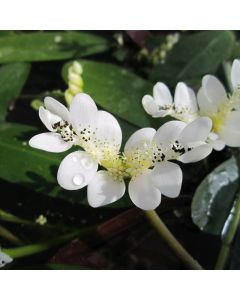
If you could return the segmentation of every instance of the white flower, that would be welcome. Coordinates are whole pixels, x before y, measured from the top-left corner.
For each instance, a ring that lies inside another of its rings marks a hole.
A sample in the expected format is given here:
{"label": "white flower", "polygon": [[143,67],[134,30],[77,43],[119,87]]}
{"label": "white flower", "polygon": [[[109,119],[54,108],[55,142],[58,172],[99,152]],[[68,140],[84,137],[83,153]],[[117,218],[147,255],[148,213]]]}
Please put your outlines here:
{"label": "white flower", "polygon": [[144,128],[137,131],[130,137],[125,146],[123,155],[113,163],[106,164],[107,171],[98,171],[92,180],[88,185],[88,201],[91,206],[97,207],[112,203],[122,197],[125,191],[125,179],[130,180],[128,188],[130,198],[135,205],[144,210],[153,210],[160,204],[161,198],[161,194],[173,198],[178,196],[181,188],[182,180],[182,172],[180,167],[176,164],[168,160],[177,160],[186,163],[195,162],[201,160],[211,153],[212,147],[205,142],[211,129],[211,120],[208,118],[200,118],[195,121],[187,125],[183,122],[179,121],[174,121],[168,122],[161,126],[158,131],[152,128]]}
{"label": "white flower", "polygon": [[[212,122],[208,117],[199,118],[188,125],[180,121],[167,122],[157,131],[151,128],[143,128],[134,133],[127,142],[124,149],[124,153],[120,153],[122,134],[118,121],[109,113],[98,110],[93,100],[87,94],[78,94],[71,103],[69,111],[62,105],[52,98],[45,100],[46,109],[40,108],[40,117],[46,126],[51,132],[38,135],[30,139],[30,145],[47,151],[58,152],[68,149],[74,144],[79,146],[83,149],[71,153],[64,158],[59,167],[57,177],[60,186],[68,190],[77,190],[87,186],[88,201],[91,206],[97,207],[113,203],[122,197],[125,192],[125,180],[129,181],[129,195],[134,204],[142,209],[149,210],[156,208],[160,204],[161,194],[171,197],[177,197],[181,189],[182,177],[182,172],[179,166],[169,160],[178,160],[184,163],[195,162],[204,158],[211,152],[212,147],[205,143],[211,129]],[[98,170],[98,165],[102,166],[103,170]]]}
{"label": "white flower", "polygon": [[45,125],[51,132],[47,133],[43,133],[35,136],[29,141],[30,146],[50,152],[61,152],[67,150],[73,145],[80,146],[83,150],[73,152],[64,158],[60,165],[57,176],[59,184],[64,188],[70,190],[76,190],[87,185],[93,177],[97,171],[99,161],[103,164],[109,160],[114,161],[118,155],[122,138],[122,134],[121,129],[117,121],[110,113],[103,111],[99,111],[94,101],[87,95],[82,93],[75,96],[68,112],[67,108],[53,98],[47,97],[44,101],[46,108],[40,107],[39,114],[41,119]]}
{"label": "white flower", "polygon": [[13,260],[11,257],[6,254],[2,252],[1,253],[1,248],[0,251],[0,268],[2,268],[6,265],[12,262]]}
{"label": "white flower", "polygon": [[143,107],[148,114],[155,118],[170,115],[177,119],[187,122],[193,121],[197,116],[198,107],[197,106],[196,97],[194,91],[190,88],[184,83],[180,82],[177,84],[174,96],[174,101],[171,94],[167,86],[163,82],[158,82],[153,88],[153,97],[149,95],[145,95],[142,100]]}
{"label": "white flower", "polygon": [[215,149],[219,150],[223,149],[225,145],[232,147],[240,147],[240,130],[239,126],[240,118],[240,110],[239,112],[240,104],[240,60],[234,60],[231,71],[231,80],[233,88],[233,93],[228,96],[224,87],[222,84],[215,76],[209,75],[204,76],[202,80],[202,85],[199,91],[197,96],[198,102],[200,109],[200,115],[207,116],[211,118],[213,123],[213,137],[210,136],[209,139]]}

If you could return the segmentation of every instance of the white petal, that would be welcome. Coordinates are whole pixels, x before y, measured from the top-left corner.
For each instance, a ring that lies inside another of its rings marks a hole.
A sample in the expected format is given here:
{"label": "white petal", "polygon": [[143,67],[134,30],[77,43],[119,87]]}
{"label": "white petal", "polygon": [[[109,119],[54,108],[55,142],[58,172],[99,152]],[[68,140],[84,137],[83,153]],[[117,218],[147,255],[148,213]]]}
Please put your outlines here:
{"label": "white petal", "polygon": [[179,157],[178,160],[184,163],[191,163],[199,161],[203,159],[209,155],[212,151],[212,146],[208,144],[203,144],[199,146],[194,148],[188,152],[187,152]]}
{"label": "white petal", "polygon": [[198,92],[197,97],[198,104],[200,109],[200,114],[202,115],[206,115],[206,116],[212,113],[213,113],[217,112],[218,108],[217,106],[216,106],[211,102],[209,100],[206,96],[202,87],[201,87]]}
{"label": "white petal", "polygon": [[192,89],[188,88],[188,87],[185,83],[181,82],[179,82],[176,87],[174,98],[174,101],[176,109],[180,111],[183,109],[181,108],[188,109],[189,112],[196,112],[197,110],[197,104],[195,95]]}
{"label": "white petal", "polygon": [[13,260],[10,256],[0,251],[0,268],[1,268],[8,264],[12,262]]}
{"label": "white petal", "polygon": [[[52,125],[55,124],[51,122],[51,113],[43,107],[41,106],[39,109],[39,115],[40,119],[42,122],[46,127],[49,131],[53,131]],[[61,120],[60,118],[59,122]]]}
{"label": "white petal", "polygon": [[61,117],[62,120],[69,122],[70,120],[70,115],[68,110],[63,104],[51,97],[45,97],[44,102],[46,109],[48,110],[52,113],[60,117]]}
{"label": "white petal", "polygon": [[204,75],[202,82],[202,86],[205,96],[208,98],[209,102],[218,107],[221,103],[227,100],[227,95],[224,87],[220,81],[214,76],[210,75],[206,75],[205,77]]}
{"label": "white petal", "polygon": [[220,133],[221,138],[223,139],[226,144],[227,145],[231,147],[240,147],[240,126],[239,128],[240,122],[240,111],[232,111],[229,115],[226,123],[221,130]]}
{"label": "white petal", "polygon": [[76,130],[80,131],[83,128],[96,128],[97,118],[98,111],[95,103],[89,95],[82,93],[80,93],[75,96],[72,101],[70,106],[70,110],[71,120]]}
{"label": "white petal", "polygon": [[163,163],[158,163],[154,168],[151,175],[153,184],[159,189],[162,194],[168,197],[173,198],[177,197],[179,194],[181,189],[182,181],[182,173],[181,169],[177,164],[170,162],[161,162]]}
{"label": "white petal", "polygon": [[150,145],[156,132],[156,130],[152,128],[143,128],[139,130],[138,130],[130,136],[130,137],[126,143],[124,148],[124,152],[132,151],[136,149],[137,148],[141,149],[145,147]]}
{"label": "white petal", "polygon": [[30,139],[29,144],[31,147],[43,150],[50,152],[58,153],[63,152],[71,148],[72,146],[72,144],[68,142],[65,142],[58,133],[48,132],[46,133],[42,133],[34,136]]}
{"label": "white petal", "polygon": [[58,171],[57,178],[59,185],[65,189],[70,190],[77,190],[82,188],[87,185],[92,180],[96,173],[98,168],[98,164],[90,155],[83,151],[75,151],[65,157],[62,161],[59,167]]}
{"label": "white petal", "polygon": [[153,210],[157,207],[158,207],[161,201],[161,192],[155,187],[154,186],[151,179],[151,174],[152,170],[146,170],[140,175],[136,177],[132,178],[129,184],[129,195],[133,203],[138,207],[144,210]]}
{"label": "white petal", "polygon": [[173,102],[171,94],[168,88],[164,83],[160,82],[158,82],[153,88],[153,97],[156,102],[157,105],[162,106],[167,106],[172,105],[172,101]]}
{"label": "white petal", "polygon": [[162,125],[157,131],[154,137],[158,145],[167,143],[178,140],[180,133],[185,127],[186,125],[187,124],[181,121],[169,121]]}
{"label": "white petal", "polygon": [[96,138],[108,144],[110,148],[114,147],[115,150],[119,151],[121,145],[122,139],[122,132],[119,124],[116,118],[111,114],[105,111],[98,111],[98,117],[96,134]]}
{"label": "white petal", "polygon": [[213,148],[214,150],[219,151],[223,150],[226,145],[224,141],[220,139],[219,139],[212,141],[208,142]]}
{"label": "white petal", "polygon": [[158,106],[152,96],[148,95],[145,95],[142,99],[142,104],[146,112],[151,115],[157,114],[159,110]]}
{"label": "white petal", "polygon": [[125,191],[125,185],[124,181],[117,181],[112,178],[108,171],[98,171],[88,185],[88,189],[87,192],[89,205],[93,207],[98,207],[113,203],[119,199],[124,195]]}
{"label": "white petal", "polygon": [[233,87],[234,90],[238,88],[240,88],[240,61],[239,59],[235,59],[232,65],[231,74],[231,80]]}
{"label": "white petal", "polygon": [[185,145],[192,142],[202,141],[205,142],[211,130],[212,126],[212,122],[210,118],[206,117],[199,117],[199,118],[195,120],[190,123],[184,128],[180,134],[179,138],[180,144],[181,142],[184,146]]}

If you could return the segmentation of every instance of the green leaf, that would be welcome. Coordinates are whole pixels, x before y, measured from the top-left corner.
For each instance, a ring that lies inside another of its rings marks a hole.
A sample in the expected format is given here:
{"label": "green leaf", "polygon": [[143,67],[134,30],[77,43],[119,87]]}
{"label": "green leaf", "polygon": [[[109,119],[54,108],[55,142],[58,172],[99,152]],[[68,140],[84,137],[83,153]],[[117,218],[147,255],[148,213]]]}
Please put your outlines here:
{"label": "green leaf", "polygon": [[205,31],[203,32],[197,33],[187,36],[183,36],[168,55],[165,64],[160,64],[154,67],[150,75],[150,79],[153,81],[163,81],[173,87],[180,81],[192,82],[196,83],[200,80],[202,76],[208,73],[215,73],[222,62],[230,57],[235,40],[234,34],[230,31]]}
{"label": "green leaf", "polygon": [[[0,125],[0,178],[10,182],[22,185],[37,192],[39,192],[54,197],[58,197],[65,200],[88,205],[86,197],[86,189],[82,189],[77,191],[67,191],[62,189],[57,182],[57,173],[58,167],[61,161],[68,153],[77,150],[72,148],[70,151],[59,154],[51,153],[31,148],[28,144],[28,140],[35,134],[39,133],[36,128],[29,126],[17,124],[4,123]],[[114,204],[107,207],[130,207],[130,202],[127,197],[118,201]]]}
{"label": "green leaf", "polygon": [[8,106],[10,101],[18,97],[26,81],[30,71],[30,64],[26,63],[16,63],[14,64],[10,64],[0,67],[0,121],[4,120],[7,114]]}
{"label": "green leaf", "polygon": [[210,173],[201,183],[197,189],[193,198],[192,207],[192,218],[194,223],[202,230],[209,233],[217,235],[221,235],[224,226],[227,221],[229,215],[233,205],[236,193],[239,188],[239,169],[237,160],[233,157],[234,158],[229,159],[223,163]]}
{"label": "green leaf", "polygon": [[77,57],[81,57],[102,52],[110,48],[111,44],[105,38],[84,32],[79,32],[70,31],[66,32],[41,32],[21,34],[17,35],[0,37],[0,63],[17,62],[47,61],[52,60],[62,60]]}
{"label": "green leaf", "polygon": [[[130,123],[140,127],[150,126],[150,119],[142,107],[141,101],[143,96],[148,93],[152,93],[152,84],[125,69],[112,64],[83,60],[80,61],[83,69],[84,92],[90,94],[97,104],[114,114],[122,118]],[[64,65],[63,72],[63,78],[67,84],[67,71],[72,62],[71,62]]]}

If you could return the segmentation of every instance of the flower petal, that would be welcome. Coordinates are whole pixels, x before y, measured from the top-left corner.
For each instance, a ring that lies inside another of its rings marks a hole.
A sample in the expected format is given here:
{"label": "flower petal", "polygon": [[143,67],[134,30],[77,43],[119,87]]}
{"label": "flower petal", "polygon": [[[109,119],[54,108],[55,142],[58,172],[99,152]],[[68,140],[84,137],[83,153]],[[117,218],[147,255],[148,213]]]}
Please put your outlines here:
{"label": "flower petal", "polygon": [[240,131],[239,127],[240,117],[240,111],[233,111],[229,114],[228,118],[227,122],[226,122],[224,127],[221,130],[219,134],[220,134],[220,136],[228,146],[233,147],[240,147]]}
{"label": "flower petal", "polygon": [[[46,127],[49,131],[53,131],[52,125],[55,124],[51,122],[51,113],[42,106],[39,109],[39,117],[42,122]],[[58,121],[62,120],[61,119],[60,117]]]}
{"label": "flower petal", "polygon": [[62,161],[59,167],[58,171],[57,178],[59,185],[65,189],[70,190],[78,190],[89,184],[88,183],[92,180],[96,173],[98,168],[98,163],[94,160],[92,158],[89,154],[83,151],[75,151],[65,157]]}
{"label": "flower petal", "polygon": [[136,131],[136,132],[132,134],[126,143],[124,148],[124,152],[127,152],[132,151],[138,148],[141,149],[151,144],[154,136],[156,132],[156,130],[152,128],[143,128]]}
{"label": "flower petal", "polygon": [[202,141],[205,142],[211,130],[212,126],[212,122],[210,118],[206,117],[199,117],[199,118],[195,120],[190,123],[184,128],[180,134],[179,138],[180,144],[181,142],[184,146],[185,145],[192,142]]}
{"label": "flower petal", "polygon": [[63,140],[60,135],[61,134],[50,132],[46,132],[48,133],[42,133],[34,136],[30,139],[29,144],[31,147],[39,149],[50,152],[58,153],[63,152],[71,148],[72,146],[72,144],[68,142],[63,141]]}
{"label": "flower petal", "polygon": [[75,129],[79,131],[84,128],[93,128],[95,131],[97,120],[97,116],[98,112],[97,107],[95,103],[92,98],[88,95],[83,93],[79,93],[81,94],[78,94],[74,97],[70,106],[70,110],[71,120],[73,124]]}
{"label": "flower petal", "polygon": [[96,135],[95,135],[97,139],[102,141],[108,144],[108,147],[113,147],[117,152],[120,149],[122,140],[122,131],[120,126],[116,118],[111,114],[105,111],[98,111],[98,115],[97,126]]}
{"label": "flower petal", "polygon": [[0,251],[0,268],[1,268],[8,264],[12,262],[13,260],[10,256]]}
{"label": "flower petal", "polygon": [[159,110],[158,105],[157,106],[156,102],[153,97],[149,95],[145,95],[142,99],[142,104],[146,112],[151,115],[157,114]]}
{"label": "flower petal", "polygon": [[217,139],[217,140],[209,142],[209,143],[213,148],[214,150],[219,151],[223,150],[226,145],[226,144],[223,140],[219,139]]}
{"label": "flower petal", "polygon": [[214,76],[210,75],[207,75],[203,77],[202,84],[203,90],[205,95],[211,103],[218,107],[221,103],[227,100],[227,95],[224,87],[220,81]]}
{"label": "flower petal", "polygon": [[197,97],[198,104],[200,109],[200,114],[203,115],[209,115],[209,114],[217,112],[218,108],[218,107],[213,104],[206,96],[202,87],[201,87],[198,92]]}
{"label": "flower petal", "polygon": [[69,122],[70,120],[70,115],[68,109],[61,103],[53,98],[48,96],[49,97],[45,97],[44,102],[46,109],[50,111],[52,113],[62,118],[62,120]]}
{"label": "flower petal", "polygon": [[187,124],[181,121],[169,121],[162,125],[157,131],[154,137],[158,145],[168,143],[173,141],[178,140],[180,134],[183,129],[184,129],[186,125]]}
{"label": "flower petal", "polygon": [[151,179],[151,174],[152,170],[146,170],[140,175],[136,177],[132,178],[129,184],[129,195],[133,203],[138,207],[144,210],[152,210],[154,209],[160,204],[161,200],[161,192],[155,187],[154,186]]}
{"label": "flower petal", "polygon": [[153,97],[156,102],[157,105],[160,106],[167,106],[172,105],[173,100],[170,92],[168,88],[164,83],[160,82],[159,82],[155,84],[153,88]]}
{"label": "flower petal", "polygon": [[181,82],[179,82],[176,87],[174,98],[175,108],[176,106],[177,111],[181,111],[184,109],[188,112],[196,112],[197,110],[197,106],[196,97],[194,91],[188,87],[185,83]]}
{"label": "flower petal", "polygon": [[87,192],[89,205],[93,207],[98,207],[113,203],[119,199],[124,195],[125,191],[125,185],[124,181],[118,181],[114,180],[111,176],[108,171],[98,171],[88,185],[88,187]]}
{"label": "flower petal", "polygon": [[184,163],[191,163],[199,161],[203,159],[209,155],[212,151],[212,146],[208,144],[203,144],[199,146],[194,148],[188,152],[187,152],[179,157],[178,157],[177,161],[178,160]]}
{"label": "flower petal", "polygon": [[235,59],[232,65],[231,72],[231,80],[234,91],[235,90],[238,88],[240,88],[240,61],[239,59]]}
{"label": "flower petal", "polygon": [[156,164],[156,165],[152,171],[151,175],[154,186],[159,189],[162,194],[168,197],[173,198],[177,197],[179,194],[181,189],[182,181],[182,177],[183,177],[181,169],[177,164],[170,162],[164,162]]}

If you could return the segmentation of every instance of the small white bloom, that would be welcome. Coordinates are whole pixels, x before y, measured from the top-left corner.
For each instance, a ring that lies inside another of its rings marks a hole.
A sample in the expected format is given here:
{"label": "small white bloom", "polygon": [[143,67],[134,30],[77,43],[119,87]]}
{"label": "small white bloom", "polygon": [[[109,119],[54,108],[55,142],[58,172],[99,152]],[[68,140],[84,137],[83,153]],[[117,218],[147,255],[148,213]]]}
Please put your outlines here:
{"label": "small white bloom", "polygon": [[186,163],[195,162],[201,160],[211,153],[212,147],[205,142],[211,129],[211,119],[202,117],[189,124],[179,121],[174,121],[168,122],[161,126],[158,131],[152,128],[144,128],[137,131],[130,137],[125,146],[123,155],[113,163],[106,164],[107,171],[99,171],[88,185],[88,201],[91,206],[97,207],[112,203],[122,197],[125,191],[125,179],[130,180],[128,188],[130,198],[135,205],[144,210],[153,210],[160,204],[161,198],[161,194],[173,198],[178,196],[180,192],[182,181],[182,173],[181,168],[169,160],[177,160]]}
{"label": "small white bloom", "polygon": [[202,80],[202,85],[199,91],[197,96],[198,102],[200,109],[199,114],[203,116],[207,116],[211,118],[213,123],[213,131],[214,135],[209,137],[210,142],[211,142],[216,150],[222,150],[225,145],[232,147],[240,147],[240,132],[239,128],[240,112],[240,60],[234,60],[231,71],[231,78],[233,89],[234,89],[232,94],[228,96],[226,90],[222,84],[215,76],[209,75],[204,76]]}
{"label": "small white bloom", "polygon": [[13,259],[9,256],[6,254],[2,252],[1,253],[1,248],[0,250],[0,268],[2,268],[13,261]]}
{"label": "small white bloom", "polygon": [[170,115],[177,119],[187,122],[193,121],[197,116],[197,112],[198,110],[196,98],[194,91],[190,88],[184,83],[180,82],[177,84],[174,96],[174,101],[171,94],[167,86],[163,82],[158,82],[153,88],[153,96],[147,95],[143,96],[142,103],[144,108],[146,112],[155,118]]}

